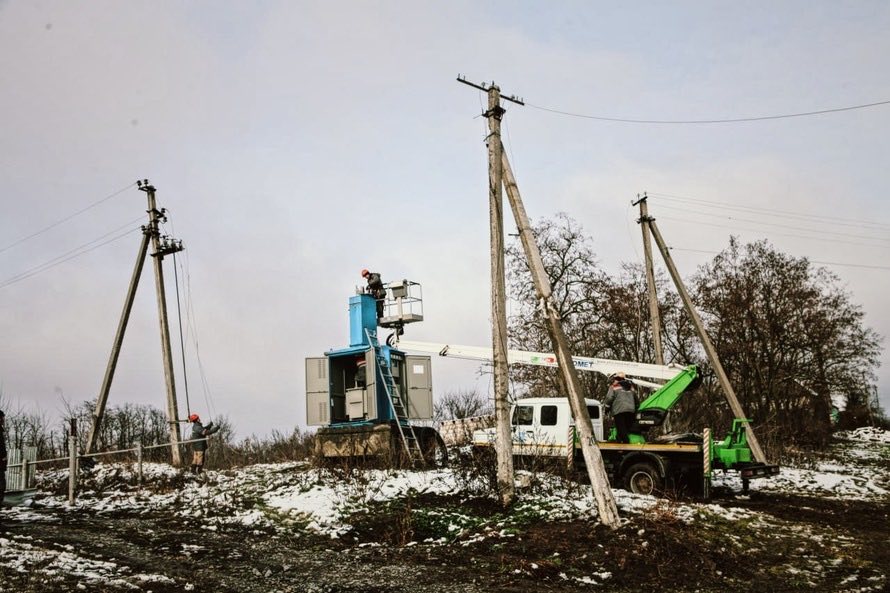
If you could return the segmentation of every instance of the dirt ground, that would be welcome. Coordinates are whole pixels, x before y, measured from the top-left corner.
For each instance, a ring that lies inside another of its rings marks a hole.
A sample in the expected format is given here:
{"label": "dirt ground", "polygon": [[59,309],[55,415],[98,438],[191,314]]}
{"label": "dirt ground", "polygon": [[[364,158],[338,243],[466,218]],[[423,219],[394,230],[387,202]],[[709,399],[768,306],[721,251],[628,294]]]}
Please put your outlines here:
{"label": "dirt ground", "polygon": [[[545,523],[533,522],[500,538],[407,544],[423,540],[425,525],[410,507],[386,505],[354,518],[355,532],[345,539],[322,538],[299,531],[291,535],[234,527],[206,531],[198,519],[192,522],[165,512],[103,514],[53,511],[34,506],[35,517],[45,514],[47,519],[4,523],[0,537],[39,543],[76,551],[80,556],[111,561],[136,573],[165,575],[169,582],[148,584],[140,590],[158,593],[187,591],[223,593],[426,591],[435,592],[622,591],[822,591],[887,590],[885,573],[890,565],[890,512],[888,504],[756,493],[749,498],[718,498],[719,506],[761,512],[765,518],[728,520],[714,514],[691,522],[680,520],[670,503],[653,512],[632,516],[615,532],[591,522]],[[122,591],[120,585],[85,582],[81,575],[60,575],[52,582],[38,571],[21,572],[0,567],[0,591],[31,593],[70,591]],[[414,500],[416,508],[461,505],[466,511],[482,515],[501,511],[489,501],[462,501],[434,498]]]}

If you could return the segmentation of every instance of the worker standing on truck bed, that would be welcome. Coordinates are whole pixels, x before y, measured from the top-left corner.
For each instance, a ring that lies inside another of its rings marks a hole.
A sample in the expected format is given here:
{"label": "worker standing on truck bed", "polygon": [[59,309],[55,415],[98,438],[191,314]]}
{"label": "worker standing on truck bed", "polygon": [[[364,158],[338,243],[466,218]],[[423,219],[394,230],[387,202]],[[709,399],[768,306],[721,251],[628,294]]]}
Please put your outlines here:
{"label": "worker standing on truck bed", "polygon": [[604,399],[603,404],[606,410],[610,413],[614,420],[617,434],[617,442],[624,443],[629,443],[628,435],[632,427],[636,411],[636,400],[632,385],[622,371],[611,376],[611,385],[607,394]]}
{"label": "worker standing on truck bed", "polygon": [[386,290],[383,284],[380,274],[371,272],[364,268],[360,274],[367,280],[367,292],[374,298],[376,302],[377,318],[379,319],[383,316],[384,302],[386,295]]}

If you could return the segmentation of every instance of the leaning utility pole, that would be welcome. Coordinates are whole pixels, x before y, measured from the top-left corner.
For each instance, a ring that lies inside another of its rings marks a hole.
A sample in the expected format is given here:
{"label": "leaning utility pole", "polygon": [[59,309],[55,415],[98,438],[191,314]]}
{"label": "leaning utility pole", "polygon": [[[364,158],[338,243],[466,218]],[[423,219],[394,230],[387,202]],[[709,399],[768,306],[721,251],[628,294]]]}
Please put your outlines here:
{"label": "leaning utility pole", "polygon": [[558,363],[560,383],[564,388],[568,397],[589,477],[597,503],[600,519],[603,524],[616,529],[619,525],[619,518],[616,504],[609,483],[602,456],[595,439],[588,410],[563,327],[561,317],[552,299],[552,288],[525,210],[515,178],[506,155],[502,154],[506,190],[530,268],[538,299]]}
{"label": "leaning utility pole", "polygon": [[661,326],[654,272],[649,226],[650,218],[648,214],[647,197],[645,192],[633,205],[639,204],[640,210],[640,217],[638,221],[641,225],[642,231],[645,261],[645,268],[647,283],[650,322],[655,352],[655,364],[665,365],[661,335]]}
{"label": "leaning utility pole", "polygon": [[180,440],[178,420],[178,407],[176,398],[163,277],[161,264],[163,256],[183,249],[181,242],[161,240],[159,223],[166,220],[164,211],[159,211],[156,206],[155,189],[147,180],[137,181],[138,189],[147,193],[149,224],[142,227],[143,237],[114,340],[111,353],[93,415],[92,424],[87,440],[86,454],[93,452],[97,444],[99,428],[103,419],[109,393],[139,281],[150,242],[153,249],[155,276],[167,397],[167,409],[170,432],[172,460],[174,465],[181,465],[181,456],[178,444]]}
{"label": "leaning utility pole", "polygon": [[[589,415],[562,325],[560,316],[552,300],[552,288],[528,220],[515,178],[501,143],[499,132],[500,119],[504,111],[499,105],[500,91],[495,85],[476,85],[459,76],[458,81],[487,92],[489,96],[489,109],[486,113],[490,123],[489,147],[490,171],[497,171],[499,167],[491,162],[493,155],[500,154],[503,180],[532,275],[537,297],[543,312],[558,364],[560,381],[566,390],[597,504],[601,523],[614,528],[618,527],[619,519],[616,504],[610,488],[602,457],[596,445]],[[498,430],[497,440],[512,441],[512,435],[508,432],[505,439]],[[522,101],[514,97],[503,97],[522,106]],[[494,141],[499,144],[496,152],[492,152],[491,145]],[[490,125],[493,118],[498,119],[496,128]],[[490,196],[495,196],[495,190],[491,187]],[[497,338],[494,351],[497,357]],[[503,358],[506,364],[506,351]]]}
{"label": "leaning utility pole", "polygon": [[142,226],[143,237],[130,283],[106,370],[97,400],[90,430],[87,440],[85,454],[93,453],[98,439],[98,433],[104,413],[111,385],[121,349],[124,336],[134,300],[138,284],[142,271],[150,239],[150,234],[148,227]]}
{"label": "leaning utility pole", "polygon": [[502,156],[503,149],[500,136],[500,125],[504,110],[500,105],[500,90],[493,84],[488,90],[488,110],[483,114],[487,117],[490,131],[487,140],[489,163],[490,254],[492,336],[494,377],[496,433],[497,475],[498,490],[503,507],[509,506],[515,498],[515,490],[512,451],[512,435],[508,394],[507,336],[504,237],[503,229]]}
{"label": "leaning utility pole", "polygon": [[[729,380],[724,370],[714,347],[695,308],[675,265],[665,242],[659,231],[654,218],[648,217],[648,225],[654,238],[687,312],[691,319],[701,342],[736,419],[745,419],[746,417]],[[744,426],[748,443],[757,462],[766,463],[766,459],[750,424],[746,422]]]}

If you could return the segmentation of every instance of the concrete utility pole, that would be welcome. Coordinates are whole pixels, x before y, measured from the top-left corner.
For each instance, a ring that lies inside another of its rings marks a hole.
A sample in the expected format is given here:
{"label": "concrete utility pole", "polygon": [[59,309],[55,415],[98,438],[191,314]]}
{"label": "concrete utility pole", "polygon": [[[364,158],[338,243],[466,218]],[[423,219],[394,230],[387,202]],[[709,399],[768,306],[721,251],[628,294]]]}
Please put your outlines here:
{"label": "concrete utility pole", "polygon": [[537,297],[546,321],[548,331],[558,363],[560,382],[567,393],[590,480],[597,503],[600,520],[604,525],[614,528],[619,527],[619,518],[616,504],[609,483],[602,456],[596,444],[586,403],[563,328],[560,315],[552,300],[552,287],[548,277],[520,195],[518,186],[506,155],[502,153],[504,178],[507,193],[532,275]]}
{"label": "concrete utility pole", "polygon": [[151,241],[153,250],[155,280],[161,337],[161,342],[166,386],[168,419],[170,430],[172,461],[173,465],[177,466],[181,465],[181,453],[179,448],[180,434],[178,420],[178,410],[167,313],[162,261],[165,254],[181,250],[181,246],[164,244],[163,249],[160,242],[159,223],[164,214],[156,209],[155,188],[145,180],[143,185],[138,186],[140,190],[146,192],[148,201],[149,225]]}
{"label": "concrete utility pole", "polygon": [[103,419],[107,401],[136,292],[150,242],[153,249],[155,275],[167,396],[167,409],[171,441],[172,461],[174,465],[181,465],[181,453],[177,444],[180,440],[178,420],[178,407],[176,397],[163,276],[161,263],[164,255],[182,250],[181,242],[161,240],[159,228],[159,224],[164,219],[164,213],[156,208],[155,189],[147,180],[137,181],[138,189],[147,193],[149,224],[143,227],[143,237],[119,322],[105,374],[94,412],[85,453],[93,453],[97,443],[99,428]]}
{"label": "concrete utility pole", "polygon": [[502,158],[503,151],[500,134],[500,124],[504,110],[500,105],[500,90],[493,84],[488,90],[488,109],[484,115],[488,118],[490,134],[487,139],[489,162],[490,253],[491,267],[491,307],[496,427],[497,479],[502,506],[509,506],[515,498],[515,492],[512,450],[512,436],[508,390],[507,337],[505,272],[504,237],[503,231]]}
{"label": "concrete utility pole", "polygon": [[649,225],[650,220],[647,204],[647,196],[645,192],[633,205],[639,204],[640,212],[639,224],[641,225],[645,259],[645,267],[647,282],[650,321],[655,353],[655,363],[661,365],[665,364],[662,344],[660,316],[655,281]]}
{"label": "concrete utility pole", "polygon": [[[485,115],[489,118],[490,134],[488,138],[489,153],[490,193],[492,204],[497,200],[497,210],[500,211],[500,184],[498,180],[502,178],[532,274],[537,296],[542,308],[558,364],[560,381],[566,390],[596,500],[601,523],[617,529],[619,523],[617,508],[608,480],[601,454],[596,445],[589,415],[558,312],[552,301],[552,289],[535,239],[530,226],[518,188],[500,139],[500,120],[504,112],[499,103],[501,98],[522,105],[524,101],[513,96],[500,96],[500,90],[494,85],[477,85],[458,75],[458,81],[488,93],[489,99],[489,108]],[[512,442],[512,435],[509,431],[502,437],[500,416],[498,416],[497,442]],[[498,256],[503,263],[502,222],[497,224],[497,233],[501,238]],[[494,329],[494,361],[498,360],[499,333]],[[495,243],[492,238],[492,272],[494,290]],[[504,351],[501,355],[506,366],[506,330],[504,330]],[[492,236],[495,236],[495,222],[492,216]],[[493,303],[493,324],[497,325]],[[500,166],[492,160],[500,156]],[[494,374],[497,381],[497,366]]]}
{"label": "concrete utility pole", "polygon": [[143,237],[129,286],[123,309],[114,340],[108,363],[94,412],[91,426],[86,445],[86,454],[94,452],[98,437],[99,428],[102,420],[124,337],[139,281],[142,272],[150,238],[150,232],[148,227],[143,227]]}
{"label": "concrete utility pole", "polygon": [[[648,224],[654,238],[685,307],[687,312],[692,320],[698,335],[734,415],[738,420],[747,418],[740,404],[724,370],[714,347],[695,308],[673,261],[667,246],[657,227],[654,218],[649,217]],[[745,423],[745,429],[748,443],[756,460],[761,463],[766,463],[766,458],[749,423]]]}

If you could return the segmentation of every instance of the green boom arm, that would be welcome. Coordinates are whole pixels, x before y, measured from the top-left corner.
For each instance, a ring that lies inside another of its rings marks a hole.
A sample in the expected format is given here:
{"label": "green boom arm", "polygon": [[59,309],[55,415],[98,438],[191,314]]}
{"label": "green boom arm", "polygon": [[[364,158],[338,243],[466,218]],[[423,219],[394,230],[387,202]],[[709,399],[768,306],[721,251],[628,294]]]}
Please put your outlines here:
{"label": "green boom arm", "polygon": [[[687,390],[698,378],[696,365],[690,365],[682,370],[665,384],[643,401],[638,407],[636,417],[636,427],[629,435],[630,442],[634,444],[641,444],[646,442],[644,434],[649,428],[663,424],[668,413],[676,404]],[[614,428],[610,432],[608,441],[615,441],[618,431]]]}
{"label": "green boom arm", "polygon": [[638,412],[643,412],[647,410],[657,410],[665,412],[669,411],[677,402],[682,396],[684,392],[695,380],[698,376],[696,365],[690,365],[652,394],[639,405]]}

